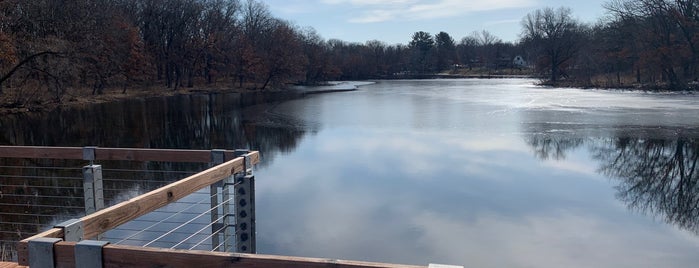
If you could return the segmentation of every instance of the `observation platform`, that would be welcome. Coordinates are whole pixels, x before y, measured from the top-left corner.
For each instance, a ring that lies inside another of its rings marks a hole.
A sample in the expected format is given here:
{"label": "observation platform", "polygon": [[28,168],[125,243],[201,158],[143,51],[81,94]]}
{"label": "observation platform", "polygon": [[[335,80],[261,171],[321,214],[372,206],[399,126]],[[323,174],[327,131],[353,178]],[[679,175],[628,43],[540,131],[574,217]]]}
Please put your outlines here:
{"label": "observation platform", "polygon": [[[245,150],[192,150],[73,147],[0,146],[0,203],[6,208],[0,214],[0,229],[3,257],[0,267],[199,267],[325,267],[370,268],[461,267],[432,264],[420,266],[287,256],[256,254],[254,165],[260,162],[260,152]],[[108,170],[96,162],[114,166]]]}

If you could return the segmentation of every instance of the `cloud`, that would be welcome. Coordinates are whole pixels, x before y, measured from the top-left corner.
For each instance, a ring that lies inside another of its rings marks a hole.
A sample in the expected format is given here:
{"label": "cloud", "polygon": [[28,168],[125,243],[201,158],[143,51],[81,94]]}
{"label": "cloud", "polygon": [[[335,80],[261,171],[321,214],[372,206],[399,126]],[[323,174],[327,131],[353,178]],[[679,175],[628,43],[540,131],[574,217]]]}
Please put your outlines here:
{"label": "cloud", "polygon": [[498,0],[482,1],[460,0],[442,0],[437,2],[420,0],[395,0],[381,1],[359,0],[324,0],[323,3],[334,5],[349,5],[359,9],[359,14],[350,20],[350,22],[357,23],[370,23],[390,21],[419,20],[445,18],[452,17],[474,12],[526,7],[534,5],[536,1],[530,0]]}

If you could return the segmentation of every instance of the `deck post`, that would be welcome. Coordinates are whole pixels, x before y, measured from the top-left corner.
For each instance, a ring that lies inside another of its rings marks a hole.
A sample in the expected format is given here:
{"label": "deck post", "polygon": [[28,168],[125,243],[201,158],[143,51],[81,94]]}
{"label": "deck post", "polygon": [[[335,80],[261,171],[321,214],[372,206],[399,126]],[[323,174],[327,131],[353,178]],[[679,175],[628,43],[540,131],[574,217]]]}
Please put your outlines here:
{"label": "deck post", "polygon": [[83,222],[79,219],[73,219],[60,223],[54,226],[54,228],[59,228],[63,230],[63,240],[68,241],[77,242],[83,240],[84,235],[83,228]]}
{"label": "deck post", "polygon": [[103,180],[102,175],[102,165],[91,165],[83,166],[83,171],[84,185],[83,183],[85,210],[86,214],[90,214],[95,212],[104,208]]}
{"label": "deck post", "polygon": [[[219,205],[219,201],[218,188],[222,187],[222,183],[215,183],[210,186],[210,203],[212,210],[211,209],[212,234],[211,238],[212,242],[211,246],[213,250],[219,249],[220,241],[221,224],[217,223],[219,218],[219,209],[217,208]],[[211,151],[211,162],[212,166],[221,164],[225,162],[225,150],[215,149]]]}
{"label": "deck post", "polygon": [[250,157],[248,155],[249,151],[245,150],[236,150],[236,155],[240,155],[244,157],[244,172],[235,175],[236,179],[234,188],[235,200],[235,232],[236,252],[245,253],[256,253],[255,212],[255,206],[254,179],[252,166]]}

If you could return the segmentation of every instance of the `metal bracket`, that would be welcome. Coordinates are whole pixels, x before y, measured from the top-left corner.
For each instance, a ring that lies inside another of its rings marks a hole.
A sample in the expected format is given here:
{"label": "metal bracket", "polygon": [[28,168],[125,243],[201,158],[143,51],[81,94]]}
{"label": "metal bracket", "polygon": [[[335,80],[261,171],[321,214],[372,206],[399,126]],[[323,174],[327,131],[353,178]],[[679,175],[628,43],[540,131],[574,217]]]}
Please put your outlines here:
{"label": "metal bracket", "polygon": [[83,240],[83,224],[81,220],[77,219],[72,219],[61,223],[53,227],[63,229],[64,239],[66,241],[71,241],[75,242]]}
{"label": "metal bracket", "polygon": [[240,157],[245,155],[249,153],[251,151],[247,149],[237,149],[235,150],[234,151],[234,156],[236,157]]}
{"label": "metal bracket", "polygon": [[214,149],[212,150],[211,151],[211,162],[215,165],[217,165],[225,162],[225,154],[226,150],[220,149]]}
{"label": "metal bracket", "polygon": [[41,237],[30,240],[28,244],[29,260],[29,266],[35,268],[55,268],[54,257],[54,244],[63,240],[59,238],[47,238]]}
{"label": "metal bracket", "polygon": [[95,152],[97,147],[93,146],[85,146],[87,147],[83,147],[83,160],[87,160],[94,161],[95,159]]}
{"label": "metal bracket", "polygon": [[217,234],[223,231],[224,227],[224,224],[222,223],[213,223],[212,226],[212,235],[213,233]]}
{"label": "metal bracket", "polygon": [[75,268],[99,268],[103,267],[103,259],[102,248],[110,242],[106,241],[84,240],[76,244],[75,249]]}

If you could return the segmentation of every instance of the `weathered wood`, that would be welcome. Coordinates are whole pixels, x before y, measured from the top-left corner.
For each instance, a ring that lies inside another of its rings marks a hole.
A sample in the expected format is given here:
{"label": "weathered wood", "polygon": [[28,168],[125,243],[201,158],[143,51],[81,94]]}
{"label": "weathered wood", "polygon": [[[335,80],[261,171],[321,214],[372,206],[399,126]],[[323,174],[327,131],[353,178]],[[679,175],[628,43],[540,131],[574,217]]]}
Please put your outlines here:
{"label": "weathered wood", "polygon": [[[138,161],[182,162],[205,163],[211,162],[211,151],[207,150],[190,150],[168,149],[150,149],[128,148],[103,148],[97,147],[95,150],[95,160],[115,160]],[[7,158],[29,158],[52,159],[68,159],[79,160],[83,159],[83,147],[54,147],[32,146],[0,146],[0,157]],[[226,159],[234,159],[234,151],[230,150],[225,150]]]}
{"label": "weathered wood", "polygon": [[54,252],[55,268],[75,268],[75,247],[78,242],[59,242],[54,245]]}
{"label": "weathered wood", "polygon": [[28,242],[33,239],[38,237],[57,238],[61,238],[64,236],[63,229],[59,228],[53,228],[25,239],[18,242],[17,243],[16,249],[18,257],[18,263],[21,265],[29,265],[29,261],[28,258],[29,254],[28,249]]}
{"label": "weathered wood", "polygon": [[[192,250],[182,250],[116,245],[106,245],[103,249],[103,260],[105,268],[129,267],[135,268],[166,267],[221,267],[242,268],[246,267],[281,268],[329,267],[344,268],[425,268],[425,266],[419,266],[381,263],[341,260],[269,255],[216,252]],[[54,247],[54,253],[56,260],[56,267],[75,267],[75,242],[58,242]]]}
{"label": "weathered wood", "polygon": [[186,150],[164,149],[134,149],[112,148],[97,148],[95,151],[95,160],[119,160],[142,161],[182,162],[189,162],[206,163],[211,162],[211,151],[207,150]]}
{"label": "weathered wood", "polygon": [[108,245],[103,248],[105,268],[130,267],[136,268],[157,267],[236,267],[293,268],[335,267],[340,268],[417,268],[426,266],[416,266],[380,263],[298,257],[252,254],[231,253],[184,250],[150,248],[127,246]]}
{"label": "weathered wood", "polygon": [[17,263],[7,262],[0,262],[0,268],[27,268],[27,266],[21,266]]}
{"label": "weathered wood", "polygon": [[52,147],[30,146],[0,146],[0,156],[4,158],[32,158],[55,159],[82,159],[82,148],[76,147]]}

